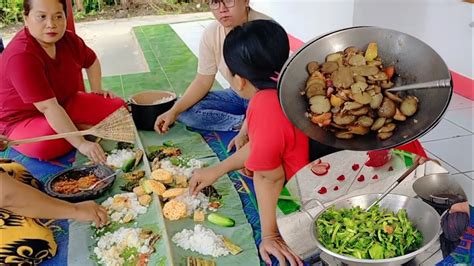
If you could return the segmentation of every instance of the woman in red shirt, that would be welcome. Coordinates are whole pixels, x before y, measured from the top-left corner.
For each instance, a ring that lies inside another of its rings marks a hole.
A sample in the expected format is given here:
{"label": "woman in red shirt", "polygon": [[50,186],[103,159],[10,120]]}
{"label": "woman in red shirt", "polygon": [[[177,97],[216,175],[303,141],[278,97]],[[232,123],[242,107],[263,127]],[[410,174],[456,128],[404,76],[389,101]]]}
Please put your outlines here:
{"label": "woman in red shirt", "polygon": [[[96,124],[120,107],[124,105],[124,101],[118,98],[111,98],[109,93],[101,89],[101,71],[100,64],[94,52],[76,34],[66,30],[66,0],[24,0],[24,13],[25,27],[15,36],[3,52],[0,62],[0,133],[13,140],[74,131],[92,126]],[[86,140],[82,137],[71,137],[66,139],[54,140],[22,145],[15,148],[26,156],[47,160],[63,155],[75,147],[82,153],[95,162],[104,162],[106,157],[100,145]],[[81,70],[85,67],[92,93],[85,93]]]}
{"label": "woman in red shirt", "polygon": [[263,260],[267,263],[271,263],[270,255],[276,256],[281,265],[286,265],[285,260],[289,261],[291,265],[302,265],[300,258],[290,250],[279,234],[276,219],[276,208],[279,195],[285,182],[289,179],[301,168],[308,164],[308,138],[288,120],[281,108],[278,98],[276,87],[277,74],[283,66],[289,55],[289,42],[285,30],[275,22],[268,20],[255,20],[233,29],[227,36],[224,43],[223,53],[225,61],[233,75],[233,87],[241,97],[251,99],[247,111],[247,121],[249,142],[227,159],[215,166],[194,171],[190,186],[191,193],[195,194],[206,186],[210,185],[227,172],[245,167],[255,172],[253,178],[259,210],[261,224],[262,238],[259,250]]}

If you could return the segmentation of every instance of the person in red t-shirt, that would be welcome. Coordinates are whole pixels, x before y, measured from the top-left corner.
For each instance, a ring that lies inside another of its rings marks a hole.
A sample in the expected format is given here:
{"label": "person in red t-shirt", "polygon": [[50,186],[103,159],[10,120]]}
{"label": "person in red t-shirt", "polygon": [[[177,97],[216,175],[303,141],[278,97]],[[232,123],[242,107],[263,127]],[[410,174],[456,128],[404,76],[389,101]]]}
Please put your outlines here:
{"label": "person in red t-shirt", "polygon": [[280,235],[276,224],[276,208],[279,195],[285,183],[289,179],[301,168],[309,163],[308,139],[302,132],[291,123],[285,115],[279,103],[276,87],[277,73],[281,70],[289,55],[289,41],[285,31],[278,23],[268,20],[255,20],[233,29],[227,36],[224,43],[223,53],[225,61],[233,76],[233,87],[241,97],[251,99],[247,112],[248,134],[249,142],[224,161],[215,166],[202,169],[195,171],[190,182],[190,192],[196,194],[205,187],[210,185],[227,172],[245,167],[254,172],[253,178],[259,209],[261,223],[262,239],[259,250],[263,260],[267,263],[271,263],[270,255],[276,256],[281,265],[285,265],[285,260],[289,261],[291,265],[302,265],[301,259],[288,247]]}
{"label": "person in red t-shirt", "polygon": [[[101,71],[100,64],[95,54],[84,42],[79,36],[66,30],[66,0],[25,0],[23,4],[24,10],[25,28],[18,32],[3,52],[0,62],[0,133],[13,140],[74,131],[78,128],[83,129],[94,125],[125,104],[123,100],[118,98],[112,98],[110,93],[101,89]],[[104,162],[106,157],[100,145],[86,140],[82,137],[71,137],[66,139],[54,140],[21,145],[15,148],[26,156],[47,160],[55,158],[68,152],[74,147],[95,162]],[[81,70],[85,67],[92,93],[85,93]]]}

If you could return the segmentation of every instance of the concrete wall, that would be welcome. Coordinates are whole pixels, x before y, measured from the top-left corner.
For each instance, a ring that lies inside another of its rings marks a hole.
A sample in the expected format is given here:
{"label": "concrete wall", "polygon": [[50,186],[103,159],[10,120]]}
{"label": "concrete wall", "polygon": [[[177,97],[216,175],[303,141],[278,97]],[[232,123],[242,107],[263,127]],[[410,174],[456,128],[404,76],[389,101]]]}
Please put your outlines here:
{"label": "concrete wall", "polygon": [[250,0],[250,3],[253,8],[270,16],[280,23],[286,29],[288,33],[306,42],[324,33],[347,27],[352,26],[353,22],[354,0]]}
{"label": "concrete wall", "polygon": [[368,25],[379,26],[393,29],[410,34],[422,40],[428,44],[440,54],[451,69],[468,77],[474,77],[474,59],[473,52],[474,38],[472,25],[474,14],[474,5],[457,0],[355,0],[354,15],[354,25]]}

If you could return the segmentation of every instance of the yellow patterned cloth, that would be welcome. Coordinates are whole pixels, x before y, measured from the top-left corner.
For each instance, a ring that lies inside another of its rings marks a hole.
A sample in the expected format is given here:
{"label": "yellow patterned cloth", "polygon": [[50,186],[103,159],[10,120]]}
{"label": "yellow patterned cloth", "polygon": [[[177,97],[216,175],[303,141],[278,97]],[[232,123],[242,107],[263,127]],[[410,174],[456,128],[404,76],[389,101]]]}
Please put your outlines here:
{"label": "yellow patterned cloth", "polygon": [[[56,254],[57,246],[52,232],[48,227],[43,225],[39,220],[17,215],[8,210],[0,208],[0,264],[29,265],[36,265],[46,260],[51,258]],[[11,160],[0,159],[0,171],[15,179],[38,189],[40,189],[41,184],[28,172],[24,166]]]}

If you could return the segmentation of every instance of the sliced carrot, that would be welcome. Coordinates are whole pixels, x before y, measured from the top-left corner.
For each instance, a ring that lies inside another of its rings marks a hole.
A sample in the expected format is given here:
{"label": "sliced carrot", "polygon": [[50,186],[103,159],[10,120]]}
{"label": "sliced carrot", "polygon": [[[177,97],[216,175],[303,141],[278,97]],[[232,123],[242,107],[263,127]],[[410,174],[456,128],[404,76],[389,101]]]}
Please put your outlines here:
{"label": "sliced carrot", "polygon": [[391,79],[393,76],[395,72],[395,67],[393,66],[388,66],[390,67],[386,67],[384,70],[384,71],[387,75],[388,76],[388,80],[392,80]]}

